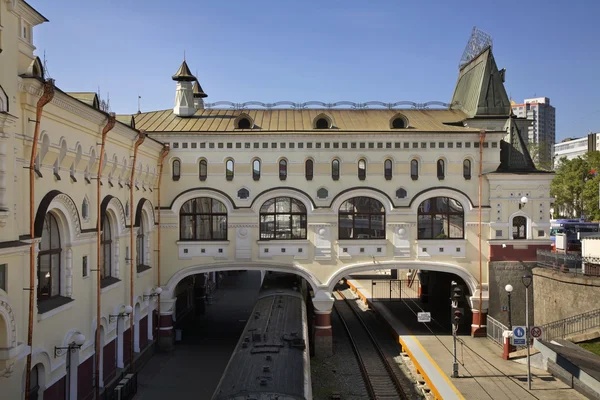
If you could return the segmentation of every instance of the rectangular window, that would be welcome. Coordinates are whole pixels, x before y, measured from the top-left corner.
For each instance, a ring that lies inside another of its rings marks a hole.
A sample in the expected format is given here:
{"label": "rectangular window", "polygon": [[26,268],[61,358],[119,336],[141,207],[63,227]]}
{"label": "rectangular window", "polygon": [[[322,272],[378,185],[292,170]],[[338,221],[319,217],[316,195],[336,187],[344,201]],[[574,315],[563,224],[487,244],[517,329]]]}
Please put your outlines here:
{"label": "rectangular window", "polygon": [[498,237],[502,237],[503,231],[501,230],[496,230],[496,235],[497,239]]}
{"label": "rectangular window", "polygon": [[456,147],[458,148],[462,148],[462,142],[456,142]]}
{"label": "rectangular window", "polygon": [[182,148],[186,149],[188,148],[188,144],[187,142],[183,142],[182,144]]}
{"label": "rectangular window", "polygon": [[315,143],[315,148],[321,148],[321,144],[322,143],[319,142]]}
{"label": "rectangular window", "polygon": [[366,148],[366,143],[364,142],[360,142],[359,147],[362,149]]}
{"label": "rectangular window", "polygon": [[378,142],[377,144],[377,148],[379,149],[383,148],[383,144],[382,142]]}
{"label": "rectangular window", "polygon": [[421,148],[423,149],[427,148],[427,143],[425,142],[421,142]]}
{"label": "rectangular window", "polygon": [[392,147],[392,143],[390,142],[386,142],[386,147],[387,149],[391,149]]}
{"label": "rectangular window", "polygon": [[191,148],[193,148],[193,149],[197,148],[197,144],[196,142],[192,142],[191,144]]}
{"label": "rectangular window", "polygon": [[339,142],[334,142],[333,144],[333,148],[335,148],[335,149],[339,148]]}
{"label": "rectangular window", "polygon": [[403,144],[404,149],[408,149],[409,147],[409,143],[408,142],[404,142],[404,146]]}
{"label": "rectangular window", "polygon": [[306,144],[306,148],[310,148],[308,149],[312,148],[312,142],[307,142]]}
{"label": "rectangular window", "polygon": [[447,145],[448,148],[453,148],[453,142],[448,142]]}
{"label": "rectangular window", "polygon": [[402,145],[401,142],[395,142],[394,144],[394,148],[399,149],[400,149]]}
{"label": "rectangular window", "polygon": [[224,143],[220,142],[218,144],[218,148],[220,149],[224,148]]}
{"label": "rectangular window", "polygon": [[174,149],[179,148],[179,144],[178,142],[174,142],[173,145],[173,147]]}
{"label": "rectangular window", "polygon": [[443,142],[439,142],[438,144],[438,148],[445,148],[445,143]]}
{"label": "rectangular window", "polygon": [[282,142],[280,144],[280,148],[285,149],[286,147],[286,143]]}
{"label": "rectangular window", "polygon": [[342,148],[345,149],[349,148],[348,147],[348,143],[347,142],[343,142],[342,144]]}
{"label": "rectangular window", "polygon": [[414,149],[418,148],[418,144],[417,142],[413,142],[412,144],[412,148]]}
{"label": "rectangular window", "polygon": [[243,148],[242,147],[242,143],[238,142],[236,144],[236,148],[239,149]]}
{"label": "rectangular window", "polygon": [[371,149],[375,148],[374,147],[374,143],[373,142],[369,142],[368,144],[368,148]]}
{"label": "rectangular window", "polygon": [[358,148],[357,147],[357,143],[356,142],[352,142],[351,144],[351,148],[354,149]]}
{"label": "rectangular window", "polygon": [[295,147],[295,143],[294,142],[290,142],[289,144],[289,148],[292,149],[296,148]]}
{"label": "rectangular window", "polygon": [[233,148],[233,144],[231,143],[227,143],[227,147],[228,149],[232,149]]}
{"label": "rectangular window", "polygon": [[483,145],[484,148],[488,148],[489,146],[489,142],[484,142]]}
{"label": "rectangular window", "polygon": [[200,142],[200,148],[202,148],[202,149],[206,148],[206,143],[202,142],[201,144]]}
{"label": "rectangular window", "polygon": [[324,148],[328,148],[326,149],[330,148],[330,144],[331,143],[328,142],[324,143]]}
{"label": "rectangular window", "polygon": [[277,143],[276,142],[272,142],[271,144],[271,148],[277,148]]}
{"label": "rectangular window", "polygon": [[436,148],[436,143],[434,142],[430,142],[430,148]]}
{"label": "rectangular window", "polygon": [[261,145],[257,142],[255,142],[253,146],[254,146],[255,149],[258,149],[260,146]]}
{"label": "rectangular window", "polygon": [[7,287],[8,283],[7,280],[7,264],[0,264],[0,289],[1,289],[7,292]]}
{"label": "rectangular window", "polygon": [[244,144],[244,148],[246,149],[250,149],[251,147],[251,143],[247,142],[245,143]]}
{"label": "rectangular window", "polygon": [[474,142],[474,148],[479,148],[480,147],[480,143],[478,142]]}
{"label": "rectangular window", "polygon": [[465,142],[465,148],[471,148],[471,142]]}
{"label": "rectangular window", "polygon": [[82,257],[82,275],[84,278],[89,276],[88,257],[87,255]]}
{"label": "rectangular window", "polygon": [[298,144],[298,148],[300,149],[304,148],[304,143],[300,142]]}
{"label": "rectangular window", "polygon": [[268,147],[268,143],[262,143],[262,147],[263,149],[267,149]]}
{"label": "rectangular window", "polygon": [[215,144],[213,143],[209,143],[209,147],[210,149],[214,149],[215,148]]}

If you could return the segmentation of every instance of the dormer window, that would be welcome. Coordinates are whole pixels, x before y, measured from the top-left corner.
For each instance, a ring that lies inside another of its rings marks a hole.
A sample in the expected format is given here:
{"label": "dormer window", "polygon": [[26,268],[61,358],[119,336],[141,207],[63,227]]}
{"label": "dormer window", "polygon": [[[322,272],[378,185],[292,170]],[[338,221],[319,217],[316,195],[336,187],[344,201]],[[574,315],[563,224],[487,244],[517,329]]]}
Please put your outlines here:
{"label": "dormer window", "polygon": [[333,122],[331,118],[325,114],[319,114],[313,121],[313,128],[316,129],[331,129],[333,125]]}
{"label": "dormer window", "polygon": [[390,124],[390,128],[393,129],[404,129],[408,127],[408,121],[407,119],[404,115],[398,114],[391,119]]}
{"label": "dormer window", "polygon": [[249,115],[245,114],[241,114],[241,115],[237,117],[234,123],[235,129],[251,129],[254,127],[254,123],[252,119]]}

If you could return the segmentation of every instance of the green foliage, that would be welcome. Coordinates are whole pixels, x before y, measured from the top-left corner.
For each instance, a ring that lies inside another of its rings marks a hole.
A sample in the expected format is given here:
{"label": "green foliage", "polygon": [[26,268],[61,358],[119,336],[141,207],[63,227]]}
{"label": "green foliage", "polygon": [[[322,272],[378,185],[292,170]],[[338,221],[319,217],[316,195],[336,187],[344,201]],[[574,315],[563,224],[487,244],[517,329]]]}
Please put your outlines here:
{"label": "green foliage", "polygon": [[[563,158],[558,161],[555,178],[552,180],[550,193],[555,199],[554,205],[555,213],[554,218],[565,217],[578,217],[583,213],[588,220],[600,220],[600,210],[598,206],[599,196],[600,174],[600,152],[587,152],[583,157],[580,157],[570,160]],[[590,172],[594,170],[598,171],[596,176]]]}
{"label": "green foliage", "polygon": [[552,163],[551,159],[540,160],[542,154],[547,155],[549,152],[549,145],[545,143],[536,143],[538,144],[529,143],[527,146],[530,155],[537,169],[544,170],[548,170],[548,171],[552,170]]}

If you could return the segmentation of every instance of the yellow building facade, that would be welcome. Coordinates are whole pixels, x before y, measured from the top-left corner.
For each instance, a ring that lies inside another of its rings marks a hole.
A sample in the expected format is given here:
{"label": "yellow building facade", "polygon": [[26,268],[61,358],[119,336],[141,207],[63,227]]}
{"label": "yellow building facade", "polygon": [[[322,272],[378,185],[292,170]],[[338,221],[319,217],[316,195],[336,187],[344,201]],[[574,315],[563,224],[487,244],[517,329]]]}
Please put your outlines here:
{"label": "yellow building facade", "polygon": [[47,20],[23,0],[0,1],[0,233],[0,387],[8,398],[89,398],[109,387],[156,343],[165,349],[172,347],[177,300],[191,277],[231,270],[283,271],[303,276],[312,290],[316,319],[314,340],[320,353],[331,351],[331,324],[332,290],[338,281],[352,273],[375,270],[420,271],[423,296],[434,296],[441,284],[440,274],[449,274],[464,284],[473,335],[484,333],[490,293],[489,266],[495,261],[534,260],[536,249],[549,247],[549,186],[553,175],[536,170],[519,134],[528,122],[513,118],[500,71],[488,46],[462,64],[451,104],[377,103],[205,103],[206,95],[184,61],[175,75],[175,104],[173,109],[118,116],[105,112],[95,93],[66,93],[45,76],[43,65],[34,54],[33,28]]}

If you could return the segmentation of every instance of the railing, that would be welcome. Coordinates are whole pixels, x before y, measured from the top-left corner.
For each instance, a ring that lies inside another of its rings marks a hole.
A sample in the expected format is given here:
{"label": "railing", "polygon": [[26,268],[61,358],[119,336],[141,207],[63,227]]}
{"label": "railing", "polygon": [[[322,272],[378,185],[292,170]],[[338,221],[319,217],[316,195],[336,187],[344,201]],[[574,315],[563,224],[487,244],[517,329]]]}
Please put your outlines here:
{"label": "railing", "polygon": [[373,301],[401,301],[402,299],[413,298],[419,298],[419,284],[410,288],[409,280],[383,279],[371,279],[371,293]]}
{"label": "railing", "polygon": [[[591,311],[567,318],[543,325],[544,339],[549,340],[560,338],[563,339],[571,335],[584,332],[596,328],[600,328],[600,309]],[[488,330],[489,328],[489,322],[488,324]]]}
{"label": "railing", "polygon": [[487,318],[487,337],[500,346],[504,346],[504,341],[503,332],[509,329],[507,327],[498,321],[489,316]]}
{"label": "railing", "polygon": [[537,266],[543,268],[565,273],[571,273],[576,275],[595,276],[600,277],[600,259],[593,257],[583,257],[577,253],[569,253],[553,252],[546,250],[537,250]]}

